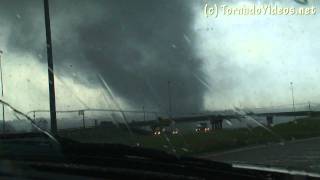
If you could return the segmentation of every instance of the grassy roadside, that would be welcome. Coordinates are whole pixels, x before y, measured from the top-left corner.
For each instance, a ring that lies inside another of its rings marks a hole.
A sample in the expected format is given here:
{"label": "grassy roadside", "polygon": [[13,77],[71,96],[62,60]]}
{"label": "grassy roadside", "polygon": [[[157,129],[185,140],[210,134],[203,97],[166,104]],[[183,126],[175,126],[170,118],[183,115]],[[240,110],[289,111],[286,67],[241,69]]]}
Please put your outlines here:
{"label": "grassy roadside", "polygon": [[263,144],[270,143],[279,142],[286,140],[300,139],[320,136],[320,117],[298,119],[296,123],[292,122],[276,125],[267,130],[261,127],[258,127],[250,129],[245,128],[229,130],[222,130],[204,134],[190,133],[183,133],[179,135],[157,136],[137,135],[133,136],[126,132],[122,132],[117,129],[109,130],[106,133],[106,130],[100,129],[85,130],[65,133],[61,135],[77,140],[89,142],[110,142],[130,144],[135,141],[140,143],[143,147],[156,148],[172,152],[173,146],[177,153],[177,154],[192,155],[211,152],[219,152],[232,149]]}
{"label": "grassy roadside", "polygon": [[[165,140],[165,137],[153,137],[147,136],[139,138],[145,147],[157,148],[165,150],[170,150],[170,145],[172,145],[176,150],[178,154],[188,155],[212,152],[219,152],[243,147],[250,146],[259,145],[268,143],[272,143],[291,140],[308,138],[320,136],[320,116],[315,118],[310,118],[298,119],[296,123],[292,122],[280,124],[269,128],[269,131],[261,127],[258,127],[250,129],[244,128],[240,129],[226,130],[222,130],[205,134],[199,134],[195,133],[183,134],[180,136],[171,136],[167,138],[171,141],[169,142]],[[166,146],[162,145],[166,144]]]}

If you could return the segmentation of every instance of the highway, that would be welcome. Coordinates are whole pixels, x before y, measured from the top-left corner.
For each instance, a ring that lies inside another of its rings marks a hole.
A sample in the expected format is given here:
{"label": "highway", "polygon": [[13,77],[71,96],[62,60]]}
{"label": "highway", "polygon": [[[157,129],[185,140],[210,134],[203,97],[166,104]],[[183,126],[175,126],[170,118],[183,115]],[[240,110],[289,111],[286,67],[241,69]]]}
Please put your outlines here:
{"label": "highway", "polygon": [[287,142],[268,145],[264,145],[244,148],[215,154],[209,154],[203,155],[200,157],[216,161],[220,161],[234,163],[240,163],[265,165],[273,167],[278,167],[285,168],[291,170],[304,170],[310,172],[320,173],[320,137],[301,140],[295,140]]}

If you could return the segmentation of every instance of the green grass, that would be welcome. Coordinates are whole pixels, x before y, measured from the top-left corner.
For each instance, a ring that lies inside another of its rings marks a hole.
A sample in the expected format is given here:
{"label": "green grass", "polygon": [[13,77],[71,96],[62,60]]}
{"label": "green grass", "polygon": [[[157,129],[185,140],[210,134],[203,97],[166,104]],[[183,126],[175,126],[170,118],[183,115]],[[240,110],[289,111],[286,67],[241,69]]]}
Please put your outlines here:
{"label": "green grass", "polygon": [[132,144],[138,142],[144,147],[160,149],[172,152],[173,148],[175,149],[177,154],[190,155],[212,152],[219,152],[232,149],[269,143],[280,142],[284,140],[300,139],[320,136],[320,118],[317,117],[300,119],[295,122],[297,123],[292,122],[280,124],[270,128],[270,131],[260,127],[249,129],[245,128],[239,129],[221,130],[208,133],[183,133],[179,135],[168,135],[167,138],[163,135],[162,136],[142,135],[135,135],[133,136],[129,133],[125,131],[117,129],[111,129],[107,130],[103,129],[95,129],[77,130],[73,132],[64,132],[62,135],[73,139],[85,142],[111,142],[128,144]]}
{"label": "green grass", "polygon": [[[280,124],[269,128],[269,131],[261,127],[252,128],[250,130],[246,128],[229,130],[222,130],[204,134],[191,133],[185,134],[181,136],[170,136],[169,138],[171,143],[177,150],[177,154],[197,154],[211,152],[219,152],[227,150],[249,146],[259,145],[269,143],[282,142],[280,141],[287,140],[300,139],[320,136],[320,118],[306,118],[297,120],[296,123],[291,122],[287,123]],[[144,137],[140,139],[146,147],[157,148],[165,150],[162,144],[169,144],[162,139],[164,138],[158,137]],[[183,148],[189,149],[189,152],[184,151]]]}

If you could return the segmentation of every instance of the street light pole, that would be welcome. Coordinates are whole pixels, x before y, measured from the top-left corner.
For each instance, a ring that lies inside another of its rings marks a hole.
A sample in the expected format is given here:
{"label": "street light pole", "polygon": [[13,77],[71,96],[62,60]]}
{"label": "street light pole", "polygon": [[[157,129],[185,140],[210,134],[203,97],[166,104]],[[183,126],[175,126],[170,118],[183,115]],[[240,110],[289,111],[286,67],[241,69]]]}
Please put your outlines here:
{"label": "street light pole", "polygon": [[[295,104],[294,95],[293,82],[290,82],[291,90],[292,98],[293,112],[294,114],[295,112]],[[295,116],[294,115],[294,117],[295,117]]]}
{"label": "street light pole", "polygon": [[311,113],[311,102],[309,100],[308,104],[308,108],[310,113]]}
{"label": "street light pole", "polygon": [[168,81],[168,109],[169,113],[168,111],[169,115],[170,120],[172,117],[172,104],[171,89],[171,83],[172,82]]}
{"label": "street light pole", "polygon": [[[0,74],[1,78],[0,76],[1,80],[1,93],[3,99],[4,96],[4,89],[3,78],[2,63],[2,56],[3,52],[4,51],[0,50]],[[5,133],[5,114],[4,109],[4,105],[2,102],[2,113],[3,123],[2,130],[3,128],[3,133]]]}
{"label": "street light pole", "polygon": [[142,109],[143,107],[143,119],[145,122],[146,118],[145,107],[143,105]]}
{"label": "street light pole", "polygon": [[85,129],[86,128],[85,119],[84,111],[83,110],[82,114],[83,128]]}

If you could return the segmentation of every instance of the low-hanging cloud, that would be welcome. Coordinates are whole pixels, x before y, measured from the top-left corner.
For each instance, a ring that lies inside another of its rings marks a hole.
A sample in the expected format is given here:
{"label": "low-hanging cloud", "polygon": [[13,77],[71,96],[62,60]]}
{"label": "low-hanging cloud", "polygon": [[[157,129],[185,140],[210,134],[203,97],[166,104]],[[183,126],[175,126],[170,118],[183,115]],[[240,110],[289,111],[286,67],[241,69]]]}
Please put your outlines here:
{"label": "low-hanging cloud", "polygon": [[[101,89],[101,81],[97,78],[100,74],[114,91],[116,95],[120,97],[127,106],[135,109],[139,108],[156,109],[162,111],[168,111],[168,80],[171,84],[169,90],[171,94],[174,113],[183,112],[195,112],[203,109],[203,98],[205,89],[192,74],[203,77],[202,62],[195,54],[193,48],[193,33],[191,29],[193,21],[192,1],[155,1],[151,2],[146,0],[133,1],[99,0],[94,1],[82,0],[60,1],[50,1],[51,9],[51,20],[55,69],[56,76],[62,78],[68,78],[74,81],[73,83],[68,82],[69,85],[80,84],[88,89]],[[10,30],[3,36],[7,36],[6,53],[23,54],[30,54],[45,68],[46,61],[44,27],[43,6],[42,1],[37,0],[24,2],[3,0],[1,4],[1,20]],[[66,104],[64,96],[57,86],[57,108],[67,108],[60,104]],[[74,95],[88,100],[84,92]],[[27,59],[20,58],[14,62],[27,61]],[[69,102],[69,108],[73,108],[73,102]]]}

